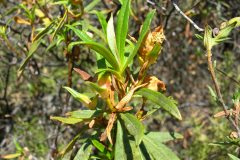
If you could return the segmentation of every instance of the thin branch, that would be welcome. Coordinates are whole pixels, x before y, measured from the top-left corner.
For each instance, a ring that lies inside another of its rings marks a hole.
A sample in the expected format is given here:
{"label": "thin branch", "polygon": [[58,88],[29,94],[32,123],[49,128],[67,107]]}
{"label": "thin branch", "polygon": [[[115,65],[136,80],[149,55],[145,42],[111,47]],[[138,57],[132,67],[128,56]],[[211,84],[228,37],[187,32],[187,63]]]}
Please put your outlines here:
{"label": "thin branch", "polygon": [[171,0],[176,10],[186,19],[200,32],[203,32],[204,30],[205,29],[201,28],[195,23],[186,15],[185,15],[177,5],[174,0]]}
{"label": "thin branch", "polygon": [[216,78],[214,70],[212,66],[211,54],[211,50],[208,50],[207,53],[207,57],[209,70],[211,74],[215,87],[215,91],[216,90],[219,101],[220,102],[225,113],[226,117],[234,127],[238,133],[240,133],[240,129],[239,128],[233,120],[231,116],[229,114],[227,110],[227,108],[222,98],[221,91],[220,93],[220,88],[218,84],[217,78]]}

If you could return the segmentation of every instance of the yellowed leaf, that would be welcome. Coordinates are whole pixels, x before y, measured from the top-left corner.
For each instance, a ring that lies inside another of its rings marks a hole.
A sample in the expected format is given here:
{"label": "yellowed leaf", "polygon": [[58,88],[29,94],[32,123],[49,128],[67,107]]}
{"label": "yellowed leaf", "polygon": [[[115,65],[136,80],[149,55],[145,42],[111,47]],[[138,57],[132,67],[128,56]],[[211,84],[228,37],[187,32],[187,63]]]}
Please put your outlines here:
{"label": "yellowed leaf", "polygon": [[45,15],[40,9],[36,8],[35,10],[35,14],[40,18],[46,17],[45,16]]}
{"label": "yellowed leaf", "polygon": [[23,24],[31,25],[31,23],[17,16],[14,16],[14,20],[18,23]]}
{"label": "yellowed leaf", "polygon": [[42,17],[42,21],[45,23],[51,23],[51,20],[47,17],[43,18]]}

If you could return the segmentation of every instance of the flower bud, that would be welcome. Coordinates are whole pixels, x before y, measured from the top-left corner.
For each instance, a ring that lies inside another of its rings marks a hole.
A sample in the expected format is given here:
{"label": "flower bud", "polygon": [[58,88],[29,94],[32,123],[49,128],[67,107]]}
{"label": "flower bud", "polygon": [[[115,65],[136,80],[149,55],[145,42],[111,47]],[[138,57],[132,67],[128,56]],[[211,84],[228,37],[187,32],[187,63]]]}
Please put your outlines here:
{"label": "flower bud", "polygon": [[164,82],[159,80],[157,77],[153,76],[147,75],[144,79],[143,83],[147,83],[148,84],[144,87],[150,89],[154,91],[157,91],[162,88],[164,90],[166,90]]}

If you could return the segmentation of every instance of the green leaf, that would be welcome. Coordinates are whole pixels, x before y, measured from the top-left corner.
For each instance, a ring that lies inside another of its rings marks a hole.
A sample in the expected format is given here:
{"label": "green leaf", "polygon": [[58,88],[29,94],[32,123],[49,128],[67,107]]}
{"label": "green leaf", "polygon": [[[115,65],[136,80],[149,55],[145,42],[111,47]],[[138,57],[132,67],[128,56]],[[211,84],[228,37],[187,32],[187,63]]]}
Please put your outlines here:
{"label": "green leaf", "polygon": [[92,143],[96,146],[97,149],[98,147],[99,151],[100,151],[104,154],[110,159],[113,159],[111,157],[111,153],[103,144],[98,141],[94,139],[91,139]]}
{"label": "green leaf", "polygon": [[237,23],[238,22],[233,22],[235,23],[232,23],[228,25],[222,29],[221,29],[219,33],[215,38],[215,40],[219,40],[218,39],[227,37],[231,31],[235,26]]}
{"label": "green leaf", "polygon": [[18,79],[19,77],[20,79],[20,77],[22,74],[24,70],[27,63],[33,54],[36,50],[40,44],[42,39],[43,36],[44,38],[45,35],[42,36],[42,37],[37,40],[33,42],[29,50],[29,52],[28,56],[25,60],[21,65],[17,72]]}
{"label": "green leaf", "polygon": [[31,21],[32,17],[31,12],[30,13],[29,9],[23,4],[18,5],[27,12],[27,16]]}
{"label": "green leaf", "polygon": [[71,155],[73,147],[75,144],[75,143],[81,134],[87,130],[90,129],[88,124],[84,126],[83,126],[78,133],[78,134],[68,145],[64,151],[63,156],[62,154],[61,160],[69,160],[71,159]]}
{"label": "green leaf", "polygon": [[57,1],[59,2],[55,2],[51,5],[57,5],[61,4],[63,5],[66,4],[64,5],[69,4],[69,1]]}
{"label": "green leaf", "polygon": [[143,88],[134,93],[136,95],[141,95],[154,103],[160,106],[177,118],[180,120],[182,120],[181,114],[180,113],[176,105],[169,99],[165,97],[162,93],[145,88]]}
{"label": "green leaf", "polygon": [[215,42],[214,45],[215,45],[227,40],[231,40],[233,38],[227,37],[223,38],[220,38],[213,41]]}
{"label": "green leaf", "polygon": [[195,34],[195,36],[199,39],[203,41],[203,37],[198,34]]}
{"label": "green leaf", "polygon": [[73,97],[74,95],[74,99],[75,97],[78,101],[83,103],[83,101],[91,100],[89,98],[89,97],[83,94],[79,93],[73,89],[69,87],[62,87],[68,90],[71,94]]}
{"label": "green leaf", "polygon": [[22,155],[22,153],[13,153],[15,154],[11,154],[3,156],[1,157],[4,159],[12,159],[18,157]]}
{"label": "green leaf", "polygon": [[15,6],[17,7],[13,7],[7,8],[7,12],[3,15],[4,17],[12,13],[16,10],[22,7],[18,6]]}
{"label": "green leaf", "polygon": [[106,160],[110,160],[104,155],[93,155],[95,156],[91,156],[90,159],[95,159]]}
{"label": "green leaf", "polygon": [[211,143],[207,145],[216,146],[223,146],[236,145],[235,143],[229,142],[214,142],[216,143]]}
{"label": "green leaf", "polygon": [[117,48],[120,56],[121,63],[123,64],[124,60],[125,41],[126,39],[128,29],[129,21],[129,14],[130,4],[131,0],[124,0],[120,10],[117,22],[116,39]]}
{"label": "green leaf", "polygon": [[89,22],[85,19],[84,18],[81,22],[82,26],[82,32],[86,33],[89,28]]}
{"label": "green leaf", "polygon": [[89,86],[93,92],[95,92],[99,93],[99,96],[100,94],[102,98],[107,98],[109,94],[109,92],[107,88],[102,88],[97,85],[94,83],[88,81],[83,84],[85,84]]}
{"label": "green leaf", "polygon": [[115,58],[110,51],[100,44],[96,43],[97,42],[85,41],[80,41],[78,42],[74,42],[70,43],[68,47],[68,51],[70,51],[70,49],[72,46],[81,44],[86,45],[91,49],[97,52],[103,56],[109,63],[112,67],[118,71],[120,70],[120,69],[117,62]]}
{"label": "green leaf", "polygon": [[62,29],[68,18],[68,11],[67,8],[63,17],[59,23],[56,29],[55,30],[55,31],[52,36],[52,40],[53,40],[57,33]]}
{"label": "green leaf", "polygon": [[45,51],[45,54],[50,50],[55,47],[58,41],[58,39],[56,39],[51,43],[49,44]]}
{"label": "green leaf", "polygon": [[95,33],[106,42],[107,42],[104,34],[102,31],[90,25],[89,28],[91,30]]}
{"label": "green leaf", "polygon": [[98,4],[101,0],[93,0],[91,3],[84,8],[84,11],[87,12],[89,11]]}
{"label": "green leaf", "polygon": [[143,138],[143,142],[151,156],[155,159],[173,160],[179,160],[179,159],[171,150],[161,143],[156,143],[155,139],[149,137],[144,135]]}
{"label": "green leaf", "polygon": [[228,156],[233,160],[240,160],[240,159],[233,155],[229,153],[228,152]]}
{"label": "green leaf", "polygon": [[114,155],[115,159],[124,160],[129,160],[133,159],[132,149],[131,148],[129,140],[127,135],[128,135],[126,131],[125,126],[121,119],[118,119],[117,122],[117,131],[116,140],[115,151]]}
{"label": "green leaf", "polygon": [[37,6],[35,3],[34,6],[32,8],[31,17],[32,15],[31,24],[34,24],[35,16],[35,10]]}
{"label": "green leaf", "polygon": [[23,149],[15,139],[13,139],[14,144],[18,151],[22,151],[20,152],[25,151]]}
{"label": "green leaf", "polygon": [[127,66],[128,66],[135,56],[140,46],[145,35],[148,31],[150,24],[156,10],[155,9],[151,11],[150,11],[147,16],[146,19],[143,24],[142,30],[139,37],[138,41],[133,51],[134,52],[131,52],[128,59],[125,63],[122,69],[122,72],[124,72]]}
{"label": "green leaf", "polygon": [[95,138],[97,134],[98,135],[100,133],[99,130],[100,132],[100,128],[98,131],[94,131],[88,139],[86,140],[78,151],[75,157],[74,156],[74,160],[81,160],[79,159],[84,160],[88,160],[92,149],[93,145],[90,138]]}
{"label": "green leaf", "polygon": [[107,24],[106,20],[103,15],[99,12],[95,10],[94,11],[97,15],[100,22],[102,26],[103,31],[105,35],[106,38],[107,36]]}
{"label": "green leaf", "polygon": [[154,160],[151,156],[147,149],[146,150],[146,146],[142,143],[139,145],[139,149],[138,147],[140,155],[142,160]]}
{"label": "green leaf", "polygon": [[121,66],[120,57],[119,58],[118,48],[117,48],[115,35],[113,23],[113,17],[111,13],[111,16],[107,26],[107,39],[109,47],[115,58],[119,65],[120,66]]}
{"label": "green leaf", "polygon": [[104,72],[104,71],[109,72],[116,76],[118,79],[122,79],[121,74],[120,76],[119,72],[116,71],[111,69],[97,69],[95,72],[95,73]]}
{"label": "green leaf", "polygon": [[208,86],[209,90],[211,95],[214,100],[218,105],[219,106],[221,107],[221,104],[218,98],[210,86]]}
{"label": "green leaf", "polygon": [[144,128],[140,120],[138,119],[134,116],[128,113],[120,113],[121,117],[125,123],[127,129],[132,136],[134,136],[136,143],[137,147],[141,142],[144,134]]}
{"label": "green leaf", "polygon": [[73,124],[86,122],[90,122],[92,120],[90,119],[85,119],[75,118],[69,117],[71,118],[59,117],[52,117],[49,119],[53,119],[58,120],[64,123],[69,124]]}
{"label": "green leaf", "polygon": [[81,40],[86,41],[93,41],[87,34],[78,29],[77,29],[71,25],[68,25],[68,24],[64,26],[68,27],[74,31],[74,32]]}
{"label": "green leaf", "polygon": [[146,54],[146,58],[145,59],[146,61],[149,60],[149,64],[147,65],[150,65],[156,61],[158,57],[158,54],[162,47],[163,46],[161,46],[157,44],[155,45],[154,45],[153,49],[149,52]]}
{"label": "green leaf", "polygon": [[147,135],[147,136],[152,138],[156,140],[156,141],[160,143],[165,142],[172,140],[178,139],[182,139],[183,137],[181,134],[173,132],[149,132],[144,134]]}
{"label": "green leaf", "polygon": [[88,118],[86,119],[98,117],[102,115],[106,115],[110,113],[112,113],[108,110],[82,110],[78,111],[75,111],[71,112],[71,117],[74,118],[80,118],[84,119]]}
{"label": "green leaf", "polygon": [[42,36],[47,33],[48,33],[48,31],[56,24],[54,23],[58,20],[53,20],[45,29],[40,32],[34,37],[33,42],[37,40]]}

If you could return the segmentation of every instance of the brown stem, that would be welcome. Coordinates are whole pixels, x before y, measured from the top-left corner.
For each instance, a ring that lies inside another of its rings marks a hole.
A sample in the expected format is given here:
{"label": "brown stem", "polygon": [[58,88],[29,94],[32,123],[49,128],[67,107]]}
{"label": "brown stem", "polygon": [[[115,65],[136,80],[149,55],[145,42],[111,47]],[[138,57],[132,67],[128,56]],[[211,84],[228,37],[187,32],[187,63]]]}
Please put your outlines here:
{"label": "brown stem", "polygon": [[211,74],[215,87],[215,91],[216,90],[219,101],[220,102],[225,113],[226,117],[234,127],[238,133],[240,133],[240,129],[239,128],[233,120],[231,116],[229,115],[225,104],[222,98],[221,91],[220,93],[220,88],[218,84],[217,78],[216,78],[214,70],[212,66],[211,55],[211,50],[208,50],[207,53],[207,57],[209,70]]}
{"label": "brown stem", "polygon": [[7,38],[4,38],[4,39],[7,44],[11,49],[13,51],[17,54],[22,57],[24,57],[24,56],[15,50],[8,41]]}

